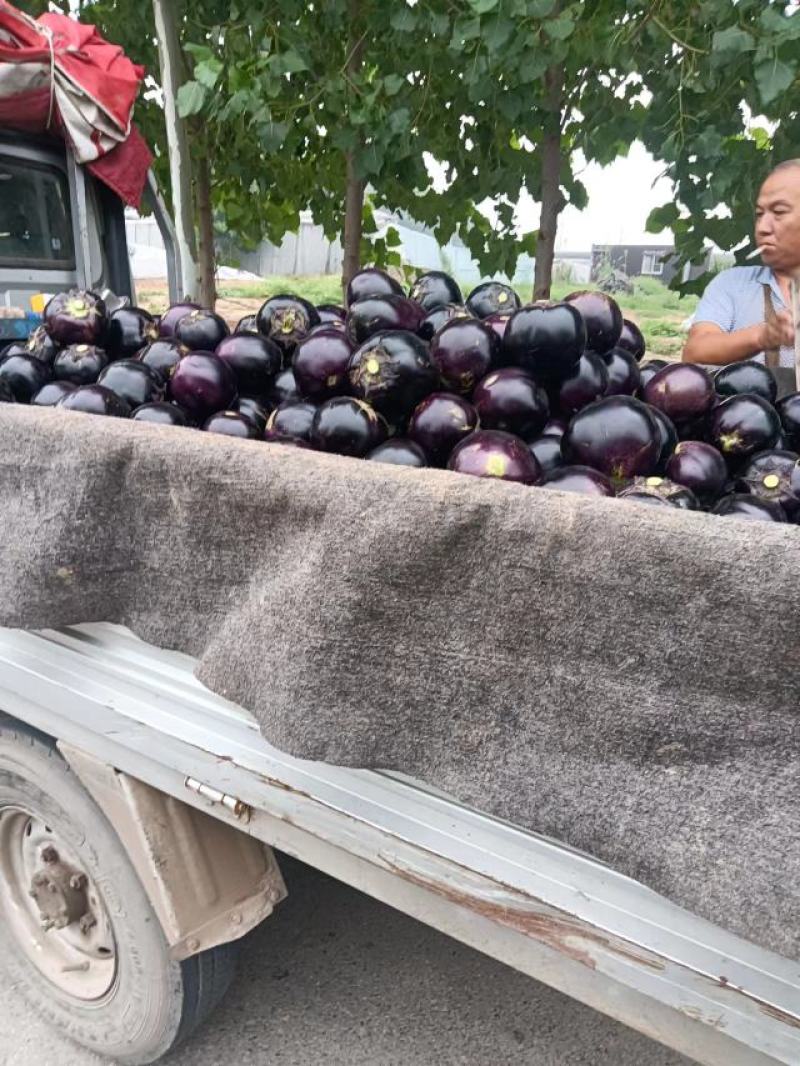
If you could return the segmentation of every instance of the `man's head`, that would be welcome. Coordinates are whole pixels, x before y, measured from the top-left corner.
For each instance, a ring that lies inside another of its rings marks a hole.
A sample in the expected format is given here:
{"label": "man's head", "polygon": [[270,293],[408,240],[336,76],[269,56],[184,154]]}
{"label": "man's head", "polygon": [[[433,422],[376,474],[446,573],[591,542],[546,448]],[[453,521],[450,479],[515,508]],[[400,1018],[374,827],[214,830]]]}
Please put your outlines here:
{"label": "man's head", "polygon": [[775,270],[789,272],[800,268],[800,159],[792,159],[781,163],[773,169],[762,185],[757,199],[755,215],[755,241],[762,249],[762,261]]}

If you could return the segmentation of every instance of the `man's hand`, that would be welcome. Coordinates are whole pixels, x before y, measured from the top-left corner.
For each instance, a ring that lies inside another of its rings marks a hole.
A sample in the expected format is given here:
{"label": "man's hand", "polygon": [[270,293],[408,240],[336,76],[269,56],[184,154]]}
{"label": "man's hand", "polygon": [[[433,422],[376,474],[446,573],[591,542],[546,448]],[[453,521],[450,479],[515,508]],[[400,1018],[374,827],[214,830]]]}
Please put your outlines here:
{"label": "man's hand", "polygon": [[761,350],[766,350],[785,346],[792,347],[794,343],[794,328],[790,312],[786,310],[776,311],[776,319],[773,323],[765,322],[761,325],[759,343]]}

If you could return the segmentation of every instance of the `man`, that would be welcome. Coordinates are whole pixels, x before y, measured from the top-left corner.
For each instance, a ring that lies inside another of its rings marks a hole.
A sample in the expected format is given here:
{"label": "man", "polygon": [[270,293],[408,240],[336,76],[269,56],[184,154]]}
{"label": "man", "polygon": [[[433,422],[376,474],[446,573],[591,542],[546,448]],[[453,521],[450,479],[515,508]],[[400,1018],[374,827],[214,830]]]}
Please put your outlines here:
{"label": "man", "polygon": [[794,333],[790,309],[789,284],[792,273],[800,271],[800,159],[792,159],[778,165],[768,176],[760,189],[755,212],[755,241],[761,252],[762,266],[738,266],[720,272],[707,287],[698,305],[683,353],[683,360],[690,363],[726,364],[754,358],[771,366],[794,366]]}

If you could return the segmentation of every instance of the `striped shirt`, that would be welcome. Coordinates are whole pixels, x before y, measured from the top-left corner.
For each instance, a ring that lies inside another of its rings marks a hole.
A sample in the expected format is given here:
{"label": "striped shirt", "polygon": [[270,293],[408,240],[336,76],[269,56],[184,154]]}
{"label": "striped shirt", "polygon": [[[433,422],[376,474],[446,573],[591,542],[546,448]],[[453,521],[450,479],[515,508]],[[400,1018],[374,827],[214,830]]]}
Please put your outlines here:
{"label": "striped shirt", "polygon": [[[770,268],[763,266],[738,266],[721,271],[708,285],[699,303],[693,318],[693,324],[712,323],[726,332],[732,332],[764,322],[764,304],[763,283],[769,284],[775,311],[787,310],[787,306],[778,282]],[[793,347],[781,347],[780,352],[780,366],[792,368],[795,364]],[[753,357],[756,361],[764,362],[763,353]]]}

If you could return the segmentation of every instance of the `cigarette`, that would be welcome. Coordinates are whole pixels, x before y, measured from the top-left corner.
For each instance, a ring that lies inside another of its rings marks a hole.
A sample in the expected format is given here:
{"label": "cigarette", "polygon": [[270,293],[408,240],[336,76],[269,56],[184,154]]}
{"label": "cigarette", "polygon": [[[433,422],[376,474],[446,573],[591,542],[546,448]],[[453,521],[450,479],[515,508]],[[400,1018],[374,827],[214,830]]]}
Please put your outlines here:
{"label": "cigarette", "polygon": [[757,256],[761,255],[763,251],[763,247],[757,247],[750,253],[746,257],[748,260],[756,257]]}

